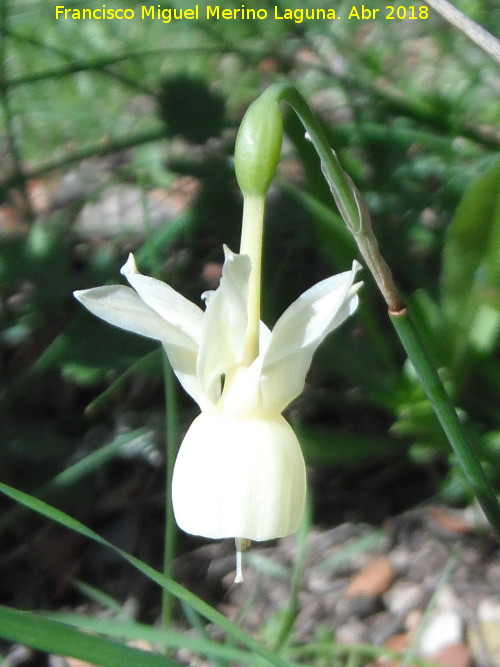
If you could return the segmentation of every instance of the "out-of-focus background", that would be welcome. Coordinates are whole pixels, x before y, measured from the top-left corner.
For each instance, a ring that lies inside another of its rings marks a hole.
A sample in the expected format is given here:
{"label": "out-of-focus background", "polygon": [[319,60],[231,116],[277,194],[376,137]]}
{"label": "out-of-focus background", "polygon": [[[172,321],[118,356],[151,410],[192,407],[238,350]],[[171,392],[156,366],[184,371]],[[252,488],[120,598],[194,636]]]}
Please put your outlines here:
{"label": "out-of-focus background", "polygon": [[[142,2],[107,2],[105,7],[134,9],[134,20],[56,20],[53,0],[3,0],[0,11],[0,478],[8,484],[45,497],[144,559],[160,563],[163,519],[164,397],[161,354],[157,345],[108,326],[86,313],[72,297],[72,290],[121,281],[118,270],[132,250],[143,273],[154,273],[201,306],[200,293],[219,284],[223,243],[238,250],[241,204],[232,164],[235,135],[245,109],[271,82],[284,81],[297,86],[316,112],[332,146],[369,205],[379,243],[470,435],[492,483],[500,491],[499,249],[500,245],[500,76],[497,63],[424,4],[401,1],[393,12],[370,1],[363,6],[381,9],[375,20],[347,19],[352,2],[335,2],[338,20],[274,18],[289,9],[305,9],[298,0],[258,3],[270,13],[266,20],[205,19],[205,1],[199,2],[200,20],[140,19]],[[313,524],[329,528],[346,521],[378,524],[439,494],[440,502],[464,508],[473,499],[387,318],[383,301],[365,270],[359,312],[324,343],[315,358],[304,393],[286,413],[298,429],[310,472]],[[282,160],[268,199],[265,235],[263,316],[270,327],[288,304],[315,281],[349,267],[357,252],[338,215],[314,153],[294,113],[287,113]],[[80,599],[84,580],[121,596],[125,574],[110,555],[24,513],[13,514],[3,500],[0,599],[20,607],[56,606]],[[493,34],[500,34],[500,8],[495,0],[457,0],[455,5]],[[197,412],[190,399],[177,389],[178,418],[181,432]],[[183,1],[153,4],[155,10],[188,9],[194,5]],[[102,8],[102,3],[90,0],[62,5],[69,9]],[[184,536],[179,549],[187,553],[201,542]],[[241,9],[242,3],[224,0],[220,7]],[[50,482],[69,467],[73,476]],[[315,8],[331,8],[331,3],[317,0]]]}

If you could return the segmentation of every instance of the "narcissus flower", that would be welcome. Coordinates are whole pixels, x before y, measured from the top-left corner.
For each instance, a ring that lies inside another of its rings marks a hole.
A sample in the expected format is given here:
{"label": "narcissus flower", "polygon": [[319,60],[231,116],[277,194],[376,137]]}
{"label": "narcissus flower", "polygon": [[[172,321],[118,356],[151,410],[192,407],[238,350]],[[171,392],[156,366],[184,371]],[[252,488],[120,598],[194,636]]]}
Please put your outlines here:
{"label": "narcissus flower", "polygon": [[295,434],[281,413],[302,390],[314,352],[323,339],[357,309],[356,293],[361,283],[353,283],[360,264],[354,262],[351,270],[321,281],[302,294],[281,316],[271,331],[261,322],[258,355],[249,362],[245,361],[245,343],[247,339],[250,259],[247,255],[238,255],[225,248],[225,258],[220,285],[215,291],[204,294],[206,309],[201,309],[163,282],[139,273],[132,255],[121,270],[131,286],[105,286],[76,292],[75,296],[89,311],[111,324],[160,341],[181,384],[199,405],[201,413],[191,425],[181,446],[175,466],[172,485],[173,507],[178,525],[187,532],[212,538],[228,537],[261,541],[291,534],[298,528],[304,509],[306,482],[304,460]]}
{"label": "narcissus flower", "polygon": [[298,440],[282,412],[301,393],[315,351],[325,337],[355,311],[358,301],[355,276],[361,265],[354,261],[351,270],[329,278],[314,285],[289,306],[270,331],[260,320],[261,273],[265,199],[280,159],[283,130],[279,91],[271,87],[249,106],[240,126],[235,147],[235,173],[244,198],[240,255],[224,247],[225,259],[219,288],[203,295],[207,307],[203,310],[161,281],[139,273],[132,254],[121,271],[131,286],[106,286],[75,292],[75,296],[89,311],[111,324],[160,341],[180,382],[202,410],[189,428],[179,450],[172,477],[172,505],[178,525],[188,533],[213,538],[235,538],[237,553],[236,581],[242,581],[241,552],[249,540],[262,541],[295,533],[303,516],[306,490],[305,464]]}

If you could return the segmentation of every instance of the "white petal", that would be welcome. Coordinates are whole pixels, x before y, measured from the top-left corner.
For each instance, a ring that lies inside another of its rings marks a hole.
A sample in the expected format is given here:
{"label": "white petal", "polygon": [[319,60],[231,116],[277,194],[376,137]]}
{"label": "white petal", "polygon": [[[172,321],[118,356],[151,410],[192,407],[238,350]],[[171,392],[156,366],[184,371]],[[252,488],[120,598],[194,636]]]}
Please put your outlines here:
{"label": "white petal", "polygon": [[201,326],[203,315],[202,310],[167,284],[154,278],[140,274],[137,270],[133,256],[131,254],[126,264],[122,267],[121,272],[136,291],[144,303],[152,309],[168,323],[185,334],[197,345],[199,345],[201,334]]}
{"label": "white petal", "polygon": [[211,406],[211,402],[206,398],[195,372],[196,365],[197,351],[192,349],[164,342],[163,346],[167,354],[169,361],[174,372],[180,383],[188,394],[196,401],[202,411]]}
{"label": "white petal", "polygon": [[362,267],[355,260],[351,271],[336,275],[318,283],[304,293],[285,311],[274,327],[269,345],[264,355],[261,384],[264,409],[280,412],[302,391],[314,352],[325,337],[355,311],[358,301],[356,294],[361,284],[353,285],[356,272]]}
{"label": "white petal", "polygon": [[263,355],[267,350],[271,341],[272,333],[268,327],[261,321],[260,323],[259,340],[259,344],[260,354]]}
{"label": "white petal", "polygon": [[153,310],[146,305],[132,289],[128,287],[115,285],[116,286],[106,286],[73,292],[74,296],[93,314],[111,324],[138,334],[158,340],[163,340],[171,333],[175,339],[176,334],[162,318]]}
{"label": "white petal", "polygon": [[173,507],[178,525],[188,533],[214,538],[238,537],[259,541],[285,536],[296,531],[303,515],[306,484],[304,460],[297,439],[290,426],[282,417],[271,419],[233,419],[221,414],[212,415],[201,414],[192,424],[182,444],[175,464],[172,486]]}
{"label": "white petal", "polygon": [[143,301],[169,325],[168,335],[161,339],[173,370],[184,388],[198,404],[202,410],[209,405],[196,373],[196,366],[200,343],[202,336],[203,311],[164,282],[143,275],[138,272],[132,253],[121,271]]}
{"label": "white petal", "polygon": [[196,343],[184,333],[161,318],[157,313],[144,303],[135,291],[128,287],[122,286],[104,286],[85,290],[78,291],[73,294],[90,312],[108,323],[121,328],[162,342],[174,371],[185,389],[203,409],[207,404],[195,373],[197,350]]}
{"label": "white petal", "polygon": [[210,293],[207,303],[207,307],[203,320],[202,334],[197,366],[197,374],[206,395],[216,404],[221,392],[221,375],[230,374],[233,368],[241,361],[247,321],[247,307],[248,279],[250,272],[250,260],[248,256],[235,254],[225,247],[225,258],[220,285],[214,292]]}

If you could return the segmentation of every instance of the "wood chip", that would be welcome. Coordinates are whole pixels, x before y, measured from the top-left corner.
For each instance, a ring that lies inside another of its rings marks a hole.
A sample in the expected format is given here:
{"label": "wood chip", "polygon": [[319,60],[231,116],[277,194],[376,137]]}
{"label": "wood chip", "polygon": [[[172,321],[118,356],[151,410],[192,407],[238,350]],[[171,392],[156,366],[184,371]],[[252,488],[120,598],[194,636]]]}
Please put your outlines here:
{"label": "wood chip", "polygon": [[385,556],[380,556],[371,561],[358,573],[354,576],[345,592],[346,597],[351,598],[363,595],[374,597],[378,597],[388,590],[395,576],[395,572],[389,559]]}
{"label": "wood chip", "polygon": [[443,667],[472,667],[473,663],[473,657],[471,652],[467,645],[461,642],[457,642],[444,648],[432,657],[432,661],[437,663]]}
{"label": "wood chip", "polygon": [[435,507],[429,507],[429,516],[442,528],[449,532],[459,534],[471,533],[471,526],[466,523],[458,514],[451,511]]}

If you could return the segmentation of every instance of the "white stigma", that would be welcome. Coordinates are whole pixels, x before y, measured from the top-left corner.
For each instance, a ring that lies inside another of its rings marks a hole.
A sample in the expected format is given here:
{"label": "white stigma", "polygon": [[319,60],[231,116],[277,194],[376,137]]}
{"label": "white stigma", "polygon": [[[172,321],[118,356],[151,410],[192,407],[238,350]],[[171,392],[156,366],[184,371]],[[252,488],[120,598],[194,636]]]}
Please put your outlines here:
{"label": "white stigma", "polygon": [[244,582],[242,567],[242,551],[248,548],[251,542],[250,540],[243,538],[235,538],[236,556],[236,569],[234,583],[240,583]]}
{"label": "white stigma", "polygon": [[240,549],[236,549],[236,570],[234,582],[237,583],[242,583],[244,580],[242,569],[242,553]]}

